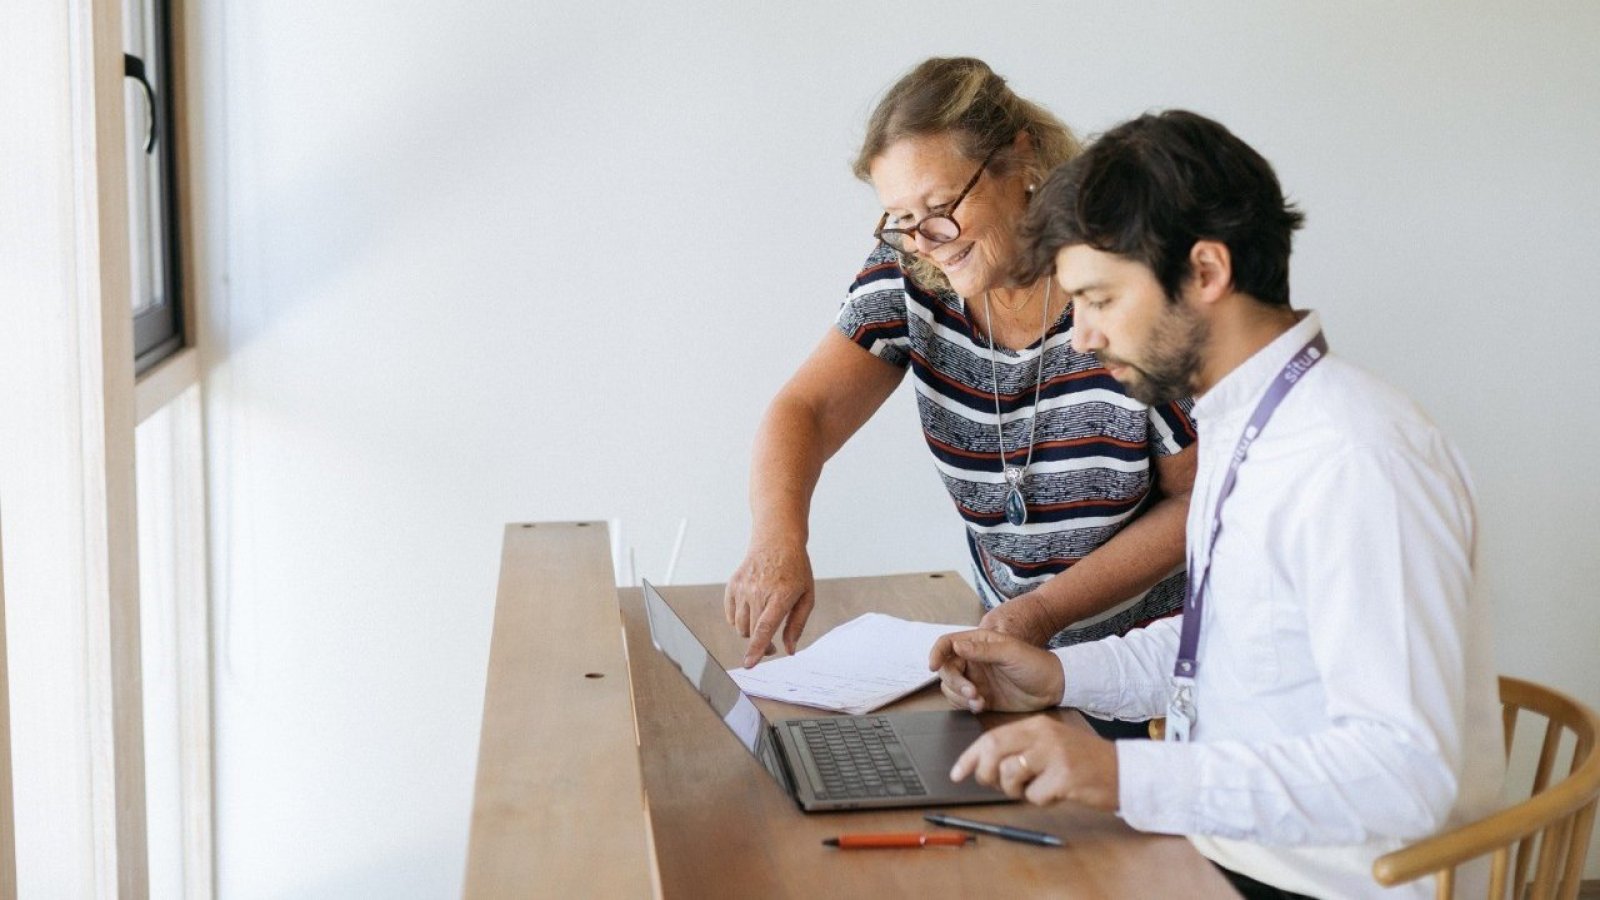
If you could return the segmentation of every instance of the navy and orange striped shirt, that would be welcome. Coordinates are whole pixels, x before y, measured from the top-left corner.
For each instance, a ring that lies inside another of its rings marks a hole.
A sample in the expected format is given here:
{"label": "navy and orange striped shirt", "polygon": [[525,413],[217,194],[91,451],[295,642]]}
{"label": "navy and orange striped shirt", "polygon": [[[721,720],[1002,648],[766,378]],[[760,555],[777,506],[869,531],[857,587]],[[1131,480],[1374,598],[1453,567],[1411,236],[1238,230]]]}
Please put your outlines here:
{"label": "navy and orange striped shirt", "polygon": [[[1020,351],[995,346],[997,387],[987,340],[967,317],[963,298],[951,291],[929,292],[907,278],[894,251],[880,244],[853,283],[836,322],[843,335],[883,360],[911,370],[923,432],[938,470],[966,527],[976,586],[986,608],[1028,592],[1101,546],[1152,502],[1151,457],[1175,454],[1196,440],[1188,401],[1152,408],[1129,397],[1093,356],[1071,348],[1072,316],[1070,305],[1050,327],[1044,340]],[[1058,633],[1051,643],[1056,647],[1120,633],[1181,608],[1186,580],[1181,569],[1147,591]],[[1007,462],[1020,467],[1027,459],[1030,430],[1039,415],[1025,492],[1028,508],[1027,524],[1012,527],[1003,515],[1006,492],[996,431],[995,392],[998,391]],[[1041,352],[1044,366],[1037,408],[1034,392]]]}

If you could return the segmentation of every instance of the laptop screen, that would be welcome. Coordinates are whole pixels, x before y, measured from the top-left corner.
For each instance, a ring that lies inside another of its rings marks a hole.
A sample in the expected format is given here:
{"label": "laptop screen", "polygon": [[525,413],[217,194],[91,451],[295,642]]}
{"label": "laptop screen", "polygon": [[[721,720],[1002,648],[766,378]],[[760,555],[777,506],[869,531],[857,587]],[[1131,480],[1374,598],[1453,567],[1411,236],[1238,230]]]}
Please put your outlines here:
{"label": "laptop screen", "polygon": [[746,749],[756,756],[782,785],[787,781],[769,745],[771,740],[766,719],[750,698],[715,660],[651,584],[643,582],[644,602],[653,643],[680,671]]}

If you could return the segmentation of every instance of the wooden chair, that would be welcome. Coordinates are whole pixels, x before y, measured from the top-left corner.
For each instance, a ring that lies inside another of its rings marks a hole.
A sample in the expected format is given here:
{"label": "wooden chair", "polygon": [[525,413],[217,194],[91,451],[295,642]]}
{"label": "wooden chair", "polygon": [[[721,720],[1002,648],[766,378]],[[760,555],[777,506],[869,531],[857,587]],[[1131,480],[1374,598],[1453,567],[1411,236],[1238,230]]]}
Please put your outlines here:
{"label": "wooden chair", "polygon": [[[1600,753],[1596,753],[1596,739],[1600,729],[1600,717],[1566,695],[1546,687],[1504,675],[1499,679],[1506,753],[1509,757],[1519,711],[1526,709],[1548,719],[1530,798],[1489,816],[1382,856],[1373,863],[1373,876],[1380,885],[1391,886],[1436,873],[1439,900],[1454,897],[1454,869],[1462,863],[1492,853],[1489,896],[1492,900],[1504,899],[1509,880],[1513,899],[1576,898],[1600,793]],[[1550,784],[1562,735],[1569,730],[1577,739],[1565,778]]]}

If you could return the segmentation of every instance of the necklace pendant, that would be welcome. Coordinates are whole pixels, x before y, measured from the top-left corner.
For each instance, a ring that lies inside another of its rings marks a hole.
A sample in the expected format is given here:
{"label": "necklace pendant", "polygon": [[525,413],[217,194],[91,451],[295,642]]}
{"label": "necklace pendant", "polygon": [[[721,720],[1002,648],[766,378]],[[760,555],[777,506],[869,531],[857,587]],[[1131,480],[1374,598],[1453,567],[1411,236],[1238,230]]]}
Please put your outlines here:
{"label": "necklace pendant", "polygon": [[1049,311],[1050,291],[1053,279],[1047,279],[1045,283],[1039,348],[1036,365],[1032,420],[1029,428],[1026,460],[1022,466],[1008,465],[1005,447],[1004,420],[1000,400],[1000,383],[993,334],[993,321],[988,290],[983,293],[985,318],[988,322],[988,345],[993,383],[994,404],[998,455],[1006,488],[1004,514],[1007,522],[1015,528],[1026,524],[1028,516],[1027,504],[1023,492],[1028,468],[1031,463],[1040,415],[1039,405],[1045,365],[1045,347],[1049,333]]}
{"label": "necklace pendant", "polygon": [[1003,470],[1003,476],[1008,487],[1004,509],[1007,522],[1013,526],[1021,526],[1027,522],[1027,508],[1022,489],[1026,479],[1026,467],[1006,465]]}
{"label": "necklace pendant", "polygon": [[1007,522],[1013,526],[1019,527],[1025,524],[1027,520],[1027,507],[1021,489],[1020,481],[1013,483],[1007,494],[1005,505],[1005,514]]}

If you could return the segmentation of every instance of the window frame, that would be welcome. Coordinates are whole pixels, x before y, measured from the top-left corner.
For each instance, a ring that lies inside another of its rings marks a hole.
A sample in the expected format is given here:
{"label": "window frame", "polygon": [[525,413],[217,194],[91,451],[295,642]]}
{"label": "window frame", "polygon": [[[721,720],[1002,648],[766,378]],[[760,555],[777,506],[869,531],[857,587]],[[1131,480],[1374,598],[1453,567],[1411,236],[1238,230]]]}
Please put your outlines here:
{"label": "window frame", "polygon": [[161,213],[161,234],[149,236],[159,247],[162,264],[161,296],[147,308],[134,315],[134,365],[137,378],[187,346],[183,308],[183,261],[176,152],[176,80],[174,68],[172,0],[152,0],[151,42],[154,46],[154,60],[145,59],[147,70],[153,61],[160,88],[156,93],[155,117],[157,166],[160,181],[157,192]]}

